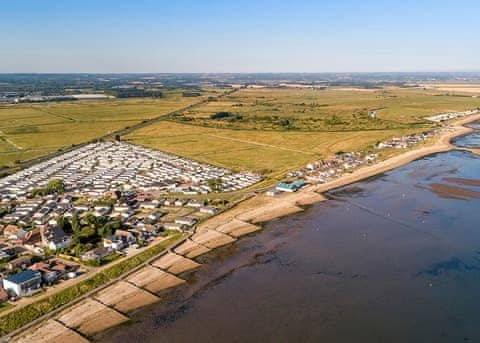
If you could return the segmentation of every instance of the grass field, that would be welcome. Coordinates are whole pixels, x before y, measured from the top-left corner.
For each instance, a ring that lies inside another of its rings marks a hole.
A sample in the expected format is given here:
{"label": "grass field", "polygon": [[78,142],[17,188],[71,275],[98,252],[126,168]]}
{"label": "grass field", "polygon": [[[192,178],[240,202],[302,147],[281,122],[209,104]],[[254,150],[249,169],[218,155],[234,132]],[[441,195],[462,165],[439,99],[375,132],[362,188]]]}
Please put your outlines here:
{"label": "grass field", "polygon": [[16,161],[23,161],[44,155],[55,151],[61,148],[89,141],[114,131],[128,127],[145,120],[160,116],[200,101],[213,93],[207,91],[203,97],[182,97],[180,92],[169,93],[168,97],[159,99],[120,99],[96,101],[84,101],[32,104],[0,105],[0,166],[9,166],[14,165]]}
{"label": "grass field", "polygon": [[281,175],[286,171],[302,166],[307,163],[340,151],[350,151],[371,147],[378,142],[398,134],[413,132],[419,129],[401,130],[385,130],[338,132],[315,132],[236,130],[209,128],[167,121],[162,121],[136,131],[124,138],[130,142],[158,149],[197,160],[237,170],[249,170],[259,172],[271,176]]}
{"label": "grass field", "polygon": [[[152,147],[205,162],[238,170],[250,170],[269,175],[276,175],[339,151],[348,151],[368,148],[378,142],[396,135],[424,130],[435,125],[424,120],[424,116],[442,112],[464,110],[480,106],[480,98],[449,95],[433,89],[387,87],[382,89],[362,89],[328,88],[324,90],[281,88],[243,89],[213,101],[208,102],[180,113],[171,113],[222,91],[210,89],[204,91],[202,97],[183,97],[180,91],[170,91],[165,99],[137,99],[65,102],[61,103],[8,105],[0,106],[0,166],[31,159],[57,151],[62,148],[92,140],[107,134],[165,114],[168,121],[161,121],[132,132],[124,137],[132,142]],[[212,119],[211,116],[220,112],[229,113],[225,118]],[[378,120],[369,118],[369,110],[377,110]]]}
{"label": "grass field", "polygon": [[[426,90],[415,88],[396,88],[392,87],[381,89],[361,89],[328,88],[324,90],[316,89],[280,89],[276,88],[252,89],[245,89],[223,98],[219,101],[208,103],[173,119],[211,127],[268,130],[276,130],[280,129],[312,131],[386,129],[397,129],[410,128],[414,125],[419,126],[428,125],[423,118],[428,115],[443,112],[463,110],[480,106],[480,99],[471,97],[448,95],[436,90]],[[220,112],[228,112],[232,116],[222,119],[211,119],[210,116]],[[372,120],[369,116],[369,110],[377,110],[378,120]]]}

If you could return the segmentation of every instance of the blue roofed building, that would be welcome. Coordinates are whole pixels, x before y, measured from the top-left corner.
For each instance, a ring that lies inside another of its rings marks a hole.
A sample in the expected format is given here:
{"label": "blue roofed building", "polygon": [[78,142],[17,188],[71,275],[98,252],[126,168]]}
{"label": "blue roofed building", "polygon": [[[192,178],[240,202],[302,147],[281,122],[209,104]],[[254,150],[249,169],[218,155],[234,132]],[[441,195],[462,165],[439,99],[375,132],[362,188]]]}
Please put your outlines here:
{"label": "blue roofed building", "polygon": [[3,279],[3,287],[10,295],[19,297],[31,295],[41,289],[41,273],[29,269],[13,275],[8,278]]}
{"label": "blue roofed building", "polygon": [[277,183],[276,189],[280,191],[287,192],[295,192],[301,188],[305,185],[305,181],[301,180],[296,180],[298,181],[288,182],[282,182],[278,184]]}

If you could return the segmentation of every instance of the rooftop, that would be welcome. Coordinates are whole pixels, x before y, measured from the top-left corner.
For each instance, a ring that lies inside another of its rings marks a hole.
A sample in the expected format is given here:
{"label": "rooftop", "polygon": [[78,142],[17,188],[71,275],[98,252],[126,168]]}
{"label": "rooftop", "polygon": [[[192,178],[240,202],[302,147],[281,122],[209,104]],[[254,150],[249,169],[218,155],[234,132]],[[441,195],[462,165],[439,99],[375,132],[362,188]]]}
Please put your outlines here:
{"label": "rooftop", "polygon": [[37,277],[40,277],[40,273],[37,272],[32,270],[27,269],[27,270],[21,272],[13,275],[6,279],[9,281],[13,283],[20,284],[30,280]]}

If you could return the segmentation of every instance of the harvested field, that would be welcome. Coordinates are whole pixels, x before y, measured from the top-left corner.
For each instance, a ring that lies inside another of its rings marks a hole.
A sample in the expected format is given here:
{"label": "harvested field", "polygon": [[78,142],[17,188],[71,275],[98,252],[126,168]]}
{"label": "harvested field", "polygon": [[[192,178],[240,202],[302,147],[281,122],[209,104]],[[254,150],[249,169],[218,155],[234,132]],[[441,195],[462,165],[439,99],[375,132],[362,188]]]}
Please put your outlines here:
{"label": "harvested field", "polygon": [[186,241],[176,248],[175,247],[175,252],[188,258],[194,258],[203,254],[209,251],[210,251],[210,249],[200,244],[189,239]]}
{"label": "harvested field", "polygon": [[262,227],[247,223],[237,219],[235,219],[231,221],[216,228],[215,230],[228,234],[235,237],[239,237],[262,229],[260,228]]}
{"label": "harvested field", "polygon": [[132,275],[126,280],[153,293],[156,293],[169,288],[176,286],[185,282],[186,281],[171,274],[163,271],[157,268],[151,266],[147,266]]}
{"label": "harvested field", "polygon": [[67,310],[57,319],[62,323],[71,328],[73,328],[85,335],[89,336],[120,324],[129,320],[129,318],[95,300],[88,299],[83,302]]}
{"label": "harvested field", "polygon": [[214,230],[204,229],[200,229],[193,235],[192,240],[207,247],[208,248],[213,249],[226,244],[232,243],[235,239],[227,235],[220,232]]}
{"label": "harvested field", "polygon": [[475,95],[480,94],[480,84],[476,83],[431,83],[429,84],[425,84],[421,85],[429,89],[433,89],[439,91],[447,92],[457,94],[471,94]]}
{"label": "harvested field", "polygon": [[156,267],[160,268],[170,273],[178,275],[183,272],[197,268],[202,265],[201,264],[177,254],[169,252],[153,262],[152,265]]}
{"label": "harvested field", "polygon": [[127,282],[120,281],[103,290],[94,297],[104,304],[111,306],[121,312],[126,313],[159,301],[160,298],[133,285]]}
{"label": "harvested field", "polygon": [[40,326],[24,335],[17,338],[12,341],[18,343],[29,343],[33,342],[38,343],[85,343],[90,342],[74,331],[54,320],[51,319],[46,322],[41,324]]}
{"label": "harvested field", "polygon": [[204,97],[182,97],[181,92],[177,90],[164,98],[152,99],[115,99],[88,101],[73,101],[53,103],[19,104],[0,104],[0,134],[3,139],[2,145],[8,143],[6,147],[0,146],[0,165],[13,166],[17,160],[24,161],[51,153],[59,149],[82,143],[100,137],[113,131],[123,129],[152,118],[163,115],[201,101]]}

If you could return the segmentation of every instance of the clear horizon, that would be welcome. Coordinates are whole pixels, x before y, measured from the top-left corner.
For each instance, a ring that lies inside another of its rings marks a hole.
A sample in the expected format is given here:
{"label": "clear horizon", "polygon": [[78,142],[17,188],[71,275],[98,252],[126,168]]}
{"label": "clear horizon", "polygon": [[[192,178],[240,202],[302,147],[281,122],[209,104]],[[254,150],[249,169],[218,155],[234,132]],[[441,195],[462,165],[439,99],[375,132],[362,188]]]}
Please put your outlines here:
{"label": "clear horizon", "polygon": [[175,2],[141,0],[133,2],[105,0],[100,2],[91,0],[76,2],[27,0],[20,3],[0,3],[0,37],[3,47],[0,57],[0,73],[202,73],[395,73],[478,72],[480,47],[474,43],[480,32],[476,22],[480,4],[472,0],[452,1],[404,1],[400,4],[375,0],[360,2],[351,0],[335,1],[318,1],[304,0],[296,2],[266,0],[237,3],[215,0],[206,3],[190,0]]}

